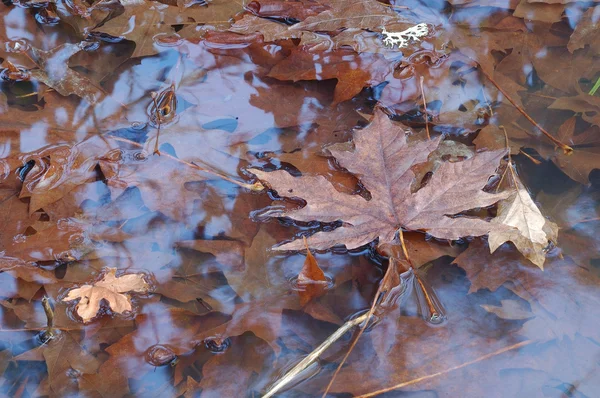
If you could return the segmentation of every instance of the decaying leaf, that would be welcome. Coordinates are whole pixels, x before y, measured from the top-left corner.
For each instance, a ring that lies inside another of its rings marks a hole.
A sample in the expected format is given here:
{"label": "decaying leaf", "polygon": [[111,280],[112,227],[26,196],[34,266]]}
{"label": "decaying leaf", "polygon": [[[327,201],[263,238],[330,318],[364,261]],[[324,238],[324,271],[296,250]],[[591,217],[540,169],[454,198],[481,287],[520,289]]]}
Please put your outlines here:
{"label": "decaying leaf", "polygon": [[117,277],[115,268],[110,268],[106,273],[101,280],[90,285],[86,285],[70,290],[67,295],[63,300],[67,302],[80,299],[76,306],[76,312],[82,319],[84,323],[89,321],[95,317],[100,309],[101,300],[106,300],[113,312],[121,314],[132,311],[131,299],[126,293],[132,292],[139,293],[147,293],[151,288],[143,274],[130,274]]}
{"label": "decaying leaf", "polygon": [[[467,210],[489,206],[506,197],[511,193],[490,194],[481,190],[496,170],[499,160],[507,153],[503,150],[477,153],[471,158],[461,162],[446,162],[438,168],[427,185],[416,192],[411,193],[411,184],[414,177],[411,167],[426,161],[429,154],[437,148],[440,139],[407,143],[406,134],[403,129],[393,124],[383,112],[377,111],[374,119],[367,128],[355,131],[353,152],[331,148],[330,152],[341,165],[356,175],[371,194],[371,199],[367,200],[360,196],[340,193],[322,176],[304,176],[296,178],[284,171],[266,172],[255,169],[250,170],[281,196],[304,199],[307,204],[301,209],[286,211],[275,211],[273,215],[287,217],[303,222],[317,220],[323,222],[344,221],[342,226],[330,232],[317,232],[308,239],[309,248],[326,249],[342,243],[349,249],[357,248],[378,238],[380,244],[392,241],[399,228],[423,231],[439,239],[458,239],[462,237],[487,235],[494,228],[504,228],[479,218],[454,216]],[[303,246],[299,240],[278,247],[279,250],[298,250]]]}
{"label": "decaying leaf", "polygon": [[498,215],[491,222],[508,226],[509,228],[504,230],[498,229],[491,229],[488,240],[492,254],[499,246],[508,241],[513,242],[519,251],[527,258],[542,269],[545,261],[545,250],[549,243],[557,241],[558,226],[544,217],[532,199],[529,193],[520,181],[516,179],[517,190],[508,198],[500,201],[498,207]]}

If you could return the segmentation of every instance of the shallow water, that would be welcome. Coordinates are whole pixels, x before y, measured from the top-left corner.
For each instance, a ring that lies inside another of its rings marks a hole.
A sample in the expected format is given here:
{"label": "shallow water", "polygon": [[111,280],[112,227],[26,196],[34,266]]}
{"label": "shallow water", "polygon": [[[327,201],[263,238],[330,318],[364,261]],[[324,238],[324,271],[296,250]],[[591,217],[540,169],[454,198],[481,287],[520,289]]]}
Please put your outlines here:
{"label": "shallow water", "polygon": [[[600,330],[596,317],[600,303],[599,205],[600,201],[600,100],[589,93],[600,76],[597,44],[594,40],[600,9],[579,1],[566,5],[507,1],[393,2],[389,8],[403,19],[398,31],[424,21],[431,33],[402,50],[383,47],[380,27],[357,30],[351,46],[329,47],[325,39],[353,32],[341,29],[289,39],[269,40],[259,33],[226,30],[252,11],[283,27],[343,5],[339,1],[242,3],[216,0],[179,5],[144,2],[119,9],[116,3],[60,3],[7,2],[0,7],[2,78],[0,82],[0,252],[0,393],[4,396],[261,396],[280,374],[304,358],[348,319],[369,309],[388,263],[373,243],[350,251],[341,246],[313,254],[332,283],[322,295],[302,307],[295,283],[306,254],[271,250],[277,243],[339,227],[340,223],[299,222],[271,216],[280,209],[303,206],[302,201],[285,201],[274,193],[252,189],[256,179],[248,169],[285,170],[294,175],[323,175],[341,192],[369,197],[367,189],[323,150],[326,145],[349,142],[353,129],[367,125],[377,105],[411,133],[408,141],[423,139],[425,132],[469,146],[448,156],[471,156],[473,151],[505,147],[504,126],[518,174],[544,215],[560,227],[558,242],[549,248],[543,272],[506,243],[491,255],[485,238],[470,238],[449,244],[416,232],[405,233],[407,246],[423,280],[442,305],[446,318],[441,324],[430,323],[418,288],[384,311],[361,338],[331,387],[330,395],[594,397],[599,386]],[[119,275],[141,274],[149,285],[149,291],[132,295],[132,309],[116,315],[104,301],[98,316],[84,324],[74,304],[62,301],[70,289],[99,281],[111,267]],[[321,396],[351,341],[349,332],[280,396]],[[567,156],[519,113],[497,86],[552,136],[575,150]],[[49,340],[43,297],[53,303],[53,338]]]}

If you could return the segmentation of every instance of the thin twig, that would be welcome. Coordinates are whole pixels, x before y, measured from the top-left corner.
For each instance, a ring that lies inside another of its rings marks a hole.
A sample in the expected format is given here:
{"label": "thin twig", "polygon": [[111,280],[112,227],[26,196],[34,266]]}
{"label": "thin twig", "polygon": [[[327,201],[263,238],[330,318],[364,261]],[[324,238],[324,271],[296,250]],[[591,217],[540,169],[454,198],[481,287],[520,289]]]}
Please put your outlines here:
{"label": "thin twig", "polygon": [[518,111],[531,123],[537,128],[550,140],[556,145],[562,149],[565,154],[570,154],[573,152],[573,148],[563,143],[554,137],[549,133],[530,116],[526,112],[523,108],[519,106],[503,88],[482,68],[479,68],[483,75],[498,89]]}
{"label": "thin twig", "polygon": [[263,397],[264,398],[268,398],[272,396],[283,388],[293,380],[298,375],[319,358],[331,345],[345,334],[349,330],[365,321],[369,318],[369,313],[366,313],[358,317],[350,320],[345,323],[330,336],[318,347],[300,362],[280,378],[271,387]]}
{"label": "thin twig", "polygon": [[[188,162],[173,156],[167,153],[160,155],[180,163],[198,170],[205,173],[210,174],[244,188],[254,191],[259,192],[264,190],[265,188],[259,181],[253,184],[249,184],[235,180],[229,177],[211,170],[203,168],[194,163]],[[143,149],[144,145],[138,143],[124,138],[109,135],[105,136],[111,139],[129,144]]]}
{"label": "thin twig", "polygon": [[446,370],[432,374],[416,378],[390,387],[365,394],[355,397],[358,398],[367,398],[372,397],[410,385],[416,384],[422,381],[429,380],[463,368],[488,359],[501,354],[529,345],[536,342],[536,340],[527,340],[482,356],[454,367],[446,369]]}

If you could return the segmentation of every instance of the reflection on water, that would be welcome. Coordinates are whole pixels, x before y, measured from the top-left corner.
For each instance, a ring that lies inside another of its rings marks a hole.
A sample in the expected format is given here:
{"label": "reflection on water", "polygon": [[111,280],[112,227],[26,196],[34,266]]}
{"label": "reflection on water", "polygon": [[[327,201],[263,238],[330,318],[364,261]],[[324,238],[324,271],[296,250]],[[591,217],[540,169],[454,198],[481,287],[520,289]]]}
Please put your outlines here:
{"label": "reflection on water", "polygon": [[[363,185],[328,156],[326,145],[348,143],[353,128],[365,126],[378,103],[392,119],[415,131],[410,139],[422,139],[425,129],[479,150],[505,147],[505,136],[491,127],[503,125],[519,173],[542,212],[561,227],[557,246],[549,249],[544,272],[529,263],[508,243],[491,255],[484,238],[450,244],[407,233],[407,247],[425,285],[421,290],[412,271],[405,273],[401,305],[391,305],[363,335],[333,384],[331,394],[402,394],[462,396],[596,396],[600,332],[595,316],[600,305],[599,171],[599,99],[589,94],[600,74],[595,33],[600,7],[580,2],[554,4],[506,1],[483,2],[363,1],[352,5],[353,16],[340,16],[349,5],[335,0],[286,2],[258,0],[248,4],[228,0],[164,2],[9,1],[0,7],[0,177],[0,394],[8,396],[245,396],[263,394],[274,380],[320,345],[346,320],[369,309],[388,263],[371,245],[350,252],[340,247],[314,255],[332,282],[325,294],[302,307],[292,283],[304,263],[304,254],[273,251],[272,246],[298,236],[341,226],[268,219],[275,210],[300,206],[302,202],[272,202],[273,196],[257,190],[248,167],[324,176],[340,191],[370,197]],[[144,273],[155,286],[151,295],[131,295],[133,311],[115,317],[107,301],[95,320],[83,325],[71,305],[60,301],[69,289],[96,281],[108,266],[123,274]],[[281,396],[321,395],[350,342],[347,332]],[[382,16],[389,32],[423,22],[431,28],[430,35],[400,52],[384,47],[374,14]],[[495,88],[501,85],[517,106],[575,152],[567,157]],[[429,300],[445,312],[443,322],[425,322]],[[324,12],[343,25],[308,25]],[[54,305],[51,326],[41,301],[46,295]],[[50,328],[61,332],[42,345],[39,336]],[[290,37],[288,27],[304,27]]]}

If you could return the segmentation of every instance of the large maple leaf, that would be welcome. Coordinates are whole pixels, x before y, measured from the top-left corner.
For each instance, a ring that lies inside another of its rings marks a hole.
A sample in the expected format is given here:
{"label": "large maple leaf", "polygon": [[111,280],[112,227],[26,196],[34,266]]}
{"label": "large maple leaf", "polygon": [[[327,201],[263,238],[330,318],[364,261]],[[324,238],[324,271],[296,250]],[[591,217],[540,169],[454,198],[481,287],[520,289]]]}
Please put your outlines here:
{"label": "large maple leaf", "polygon": [[[489,206],[506,197],[509,193],[490,194],[482,191],[490,176],[495,173],[499,160],[507,153],[503,150],[477,153],[469,159],[459,162],[444,162],[434,173],[427,185],[413,193],[410,188],[415,176],[411,168],[415,165],[426,161],[429,154],[437,148],[440,139],[408,143],[405,131],[391,122],[383,112],[377,111],[371,124],[365,128],[354,132],[354,151],[346,151],[331,147],[330,151],[340,165],[356,175],[371,194],[371,199],[367,200],[358,195],[350,195],[338,192],[323,176],[304,176],[296,178],[285,171],[266,172],[255,169],[250,170],[281,196],[300,198],[307,202],[305,207],[295,210],[274,212],[272,216],[281,216],[304,222],[313,221],[329,222],[342,221],[344,225],[331,231],[318,232],[308,239],[309,247],[317,249],[326,249],[339,244],[345,244],[348,249],[357,248],[378,238],[380,244],[392,241],[399,228],[423,231],[439,239],[456,239],[467,236],[480,236],[488,234],[493,228],[503,228],[479,218],[455,215],[472,209]],[[278,247],[279,251],[303,249],[303,242],[298,240]]]}

